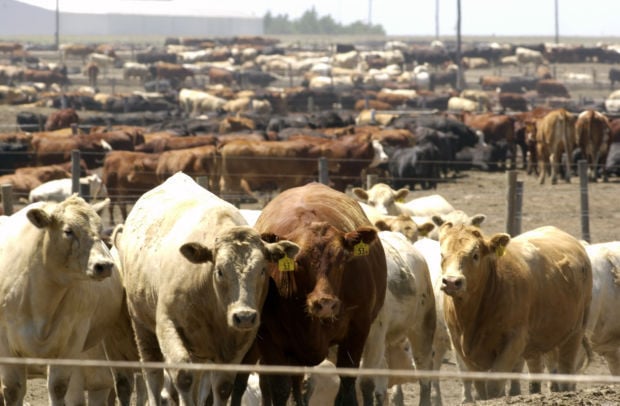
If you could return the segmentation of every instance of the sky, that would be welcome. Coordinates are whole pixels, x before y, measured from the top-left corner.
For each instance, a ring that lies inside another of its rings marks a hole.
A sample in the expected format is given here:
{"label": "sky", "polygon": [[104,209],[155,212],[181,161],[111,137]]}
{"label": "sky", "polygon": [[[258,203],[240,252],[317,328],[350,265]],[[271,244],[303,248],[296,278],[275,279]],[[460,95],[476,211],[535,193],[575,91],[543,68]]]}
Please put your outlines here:
{"label": "sky", "polygon": [[[132,12],[155,14],[167,14],[170,9],[185,15],[225,15],[262,17],[268,10],[274,15],[287,14],[291,20],[297,18],[313,6],[320,16],[330,14],[336,21],[346,24],[360,20],[366,22],[370,19],[373,24],[381,24],[389,35],[416,35],[431,36],[435,34],[435,5],[439,2],[439,34],[443,36],[455,35],[456,29],[456,0],[258,0],[236,0],[216,1],[194,0],[58,0],[61,11],[76,12]],[[620,0],[462,0],[462,35],[533,36],[553,36],[555,32],[554,9],[557,1],[559,13],[559,36],[585,36],[620,37]],[[55,9],[56,0],[21,0],[27,3]]]}

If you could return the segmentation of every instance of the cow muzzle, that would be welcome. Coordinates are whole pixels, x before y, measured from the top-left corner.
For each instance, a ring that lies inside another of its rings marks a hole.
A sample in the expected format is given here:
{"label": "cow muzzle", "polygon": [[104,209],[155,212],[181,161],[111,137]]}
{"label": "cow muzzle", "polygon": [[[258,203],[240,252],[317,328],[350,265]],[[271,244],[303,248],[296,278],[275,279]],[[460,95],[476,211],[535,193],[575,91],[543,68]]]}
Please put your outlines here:
{"label": "cow muzzle", "polygon": [[245,330],[250,330],[255,328],[258,326],[259,318],[257,311],[249,308],[233,311],[231,317],[231,325],[236,329],[244,331]]}
{"label": "cow muzzle", "polygon": [[323,319],[333,319],[337,317],[340,311],[341,302],[338,298],[334,297],[321,297],[314,300],[308,300],[308,305],[309,313],[313,316]]}
{"label": "cow muzzle", "polygon": [[464,292],[465,288],[465,278],[461,276],[447,276],[442,279],[442,283],[441,290],[446,294],[450,296],[456,296]]}
{"label": "cow muzzle", "polygon": [[112,275],[112,272],[115,266],[114,262],[110,260],[101,260],[96,262],[91,266],[87,272],[89,277],[95,280],[102,280]]}

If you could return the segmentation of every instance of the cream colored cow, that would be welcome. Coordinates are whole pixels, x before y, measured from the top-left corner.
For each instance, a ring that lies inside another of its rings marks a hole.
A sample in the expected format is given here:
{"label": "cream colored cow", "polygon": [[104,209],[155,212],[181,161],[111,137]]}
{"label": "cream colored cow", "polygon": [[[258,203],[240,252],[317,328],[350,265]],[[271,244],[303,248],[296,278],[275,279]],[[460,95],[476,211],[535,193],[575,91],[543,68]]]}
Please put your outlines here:
{"label": "cream colored cow", "polygon": [[[260,312],[267,293],[268,277],[266,271],[267,263],[277,261],[286,256],[294,258],[299,248],[287,240],[267,244],[254,229],[248,226],[237,208],[204,189],[183,173],[179,172],[141,197],[130,212],[122,229],[117,230],[113,238],[118,255],[127,295],[127,302],[142,361],[237,363],[241,361],[254,339],[261,319]],[[190,370],[168,369],[168,373],[178,393],[181,404],[195,404],[200,375]],[[232,389],[234,374],[214,373],[211,380],[216,405],[223,404]],[[163,375],[162,370],[147,370],[145,374],[149,401],[153,405],[160,404]]]}

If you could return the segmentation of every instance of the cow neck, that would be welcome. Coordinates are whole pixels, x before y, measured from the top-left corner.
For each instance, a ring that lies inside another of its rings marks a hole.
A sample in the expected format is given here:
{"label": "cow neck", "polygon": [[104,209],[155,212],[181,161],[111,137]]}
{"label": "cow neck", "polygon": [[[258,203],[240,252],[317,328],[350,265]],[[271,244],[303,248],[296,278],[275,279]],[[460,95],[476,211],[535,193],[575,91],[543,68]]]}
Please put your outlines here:
{"label": "cow neck", "polygon": [[483,272],[480,272],[481,279],[476,287],[468,286],[468,293],[466,298],[453,298],[455,312],[457,313],[458,319],[462,321],[462,325],[467,326],[477,326],[477,321],[487,313],[493,310],[498,280],[497,269],[497,260],[488,253],[482,261]]}

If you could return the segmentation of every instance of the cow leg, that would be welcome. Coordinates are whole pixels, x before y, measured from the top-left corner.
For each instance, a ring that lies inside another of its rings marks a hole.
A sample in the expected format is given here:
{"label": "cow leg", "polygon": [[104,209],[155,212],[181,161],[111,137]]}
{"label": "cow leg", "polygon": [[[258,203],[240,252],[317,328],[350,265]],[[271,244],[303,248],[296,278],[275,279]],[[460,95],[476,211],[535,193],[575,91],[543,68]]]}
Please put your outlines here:
{"label": "cow leg", "polygon": [[214,402],[214,406],[218,406],[225,405],[227,401],[230,396],[233,389],[235,378],[235,373],[219,372],[211,372],[211,386],[213,394]]}
{"label": "cow leg", "polygon": [[[337,355],[337,361],[336,366],[339,368],[358,368],[364,348],[365,338],[368,338],[368,331],[360,331],[354,328],[350,328],[347,339],[339,345]],[[356,377],[347,377],[341,376],[339,390],[336,398],[335,405],[357,405],[357,401],[355,389]]]}
{"label": "cow leg", "polygon": [[551,184],[555,185],[557,183],[561,158],[561,154],[558,154],[557,151],[556,151],[549,155],[551,171]]}
{"label": "cow leg", "polygon": [[[409,335],[409,340],[411,344],[413,356],[417,370],[430,371],[433,365],[433,338],[435,330],[436,318],[436,313],[434,308],[429,310],[424,319],[424,324],[421,328],[411,332]],[[419,378],[420,396],[419,405],[431,405],[431,380],[428,378]]]}
{"label": "cow leg", "polygon": [[[268,384],[271,400],[270,398],[270,402],[267,402],[267,398],[263,397],[263,404],[266,405],[272,404],[274,406],[286,406],[291,393],[292,383],[291,377],[287,375],[268,375]],[[263,390],[263,386],[261,383],[261,390]],[[263,376],[259,379],[263,380]]]}
{"label": "cow leg", "polygon": [[538,160],[539,172],[539,183],[544,184],[548,166],[549,164],[548,155],[547,155],[545,146],[539,142],[536,147],[537,156]]}
{"label": "cow leg", "polygon": [[[510,381],[509,397],[510,396],[517,396],[521,394],[521,392],[520,383],[518,379],[514,379]],[[521,360],[515,367],[512,372],[517,373],[522,373],[525,362],[524,360]]]}
{"label": "cow leg", "polygon": [[[527,340],[527,334],[524,328],[520,331],[515,332],[513,337],[506,344],[503,350],[496,358],[491,369],[491,372],[510,372],[523,361],[521,355],[525,347]],[[495,398],[503,396],[505,391],[506,380],[494,380],[486,382],[486,389],[488,398]]]}
{"label": "cow leg", "polygon": [[[146,362],[163,362],[163,357],[157,339],[156,335],[154,334],[139,323],[132,322],[135,334],[136,342],[140,356],[141,361]],[[161,392],[163,384],[163,371],[160,369],[143,369],[143,374],[146,384],[148,400],[151,406],[159,405],[161,401]]]}
{"label": "cow leg", "polygon": [[71,376],[70,382],[65,396],[64,397],[66,404],[71,405],[79,406],[80,405],[86,405],[86,401],[84,389],[84,378],[83,369],[79,368],[75,368]]}
{"label": "cow leg", "polygon": [[[529,372],[529,373],[534,374],[539,374],[544,371],[543,358],[539,356],[535,357],[531,357],[526,360]],[[530,381],[529,386],[529,393],[532,394],[541,393],[542,388],[540,381]]]}
{"label": "cow leg", "polygon": [[292,391],[293,399],[295,404],[301,406],[306,404],[302,395],[303,379],[303,375],[294,375],[291,377],[292,385]]}
{"label": "cow leg", "polygon": [[606,352],[602,354],[606,361],[609,369],[612,375],[620,375],[620,349],[617,349],[613,351]]}
{"label": "cow leg", "polygon": [[57,405],[61,406],[65,404],[65,396],[68,392],[73,367],[50,366],[48,369],[48,377],[47,381],[50,405],[54,406]]}
{"label": "cow leg", "polygon": [[[231,406],[240,406],[241,404],[242,398],[246,389],[249,376],[249,373],[243,372],[236,374],[235,380],[233,385],[233,389],[231,399]],[[241,363],[245,365],[254,364],[259,360],[260,354],[256,342],[254,342],[248,351],[245,355]]]}
{"label": "cow leg", "polygon": [[114,392],[109,389],[102,389],[98,390],[94,390],[88,391],[88,406],[107,406],[110,394]]}
{"label": "cow leg", "polygon": [[[580,329],[572,333],[574,334],[559,347],[558,364],[558,374],[575,374],[577,357],[579,351],[582,345],[584,330]],[[576,385],[574,383],[558,382],[558,391],[570,391],[575,390]]]}
{"label": "cow leg", "polygon": [[[472,392],[473,383],[471,380],[463,379],[462,384],[463,382],[462,403],[474,403],[473,390]],[[454,351],[457,365],[460,372],[467,372],[468,370],[463,360],[456,350]],[[484,393],[486,393],[486,389],[484,389],[484,385],[483,383],[480,385]]]}
{"label": "cow leg", "polygon": [[26,367],[17,365],[11,366],[6,365],[1,367],[0,372],[1,376],[2,392],[4,399],[4,403],[6,406],[21,405],[26,393]]}
{"label": "cow leg", "polygon": [[[369,345],[365,345],[362,357],[363,362],[363,367],[370,369],[379,368],[384,366],[384,357],[386,350],[385,336],[388,324],[384,319],[385,315],[383,310],[376,318],[365,341]],[[375,393],[379,385],[378,378],[369,376],[360,377],[360,386],[364,405],[372,406]],[[376,394],[380,398],[385,399],[386,393]],[[387,385],[384,385],[385,392],[387,392]],[[340,353],[337,360],[340,361]]]}

